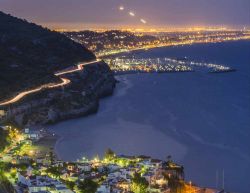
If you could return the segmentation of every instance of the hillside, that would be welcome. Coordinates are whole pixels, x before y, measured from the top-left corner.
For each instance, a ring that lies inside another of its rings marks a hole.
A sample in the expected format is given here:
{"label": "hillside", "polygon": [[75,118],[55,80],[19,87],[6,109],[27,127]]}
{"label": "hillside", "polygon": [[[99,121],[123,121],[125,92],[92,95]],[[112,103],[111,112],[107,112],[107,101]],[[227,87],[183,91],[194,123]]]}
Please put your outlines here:
{"label": "hillside", "polygon": [[53,76],[53,72],[62,69],[78,62],[94,60],[95,56],[83,46],[71,40],[64,35],[56,32],[54,32],[37,25],[1,12],[0,13],[0,91],[0,100],[4,100],[13,96],[17,93],[28,88],[33,88],[44,83],[55,81],[57,81],[57,78]]}
{"label": "hillside", "polygon": [[126,48],[132,45],[135,46],[135,45],[140,46],[143,44],[141,43],[145,44],[159,40],[155,37],[150,35],[141,34],[137,34],[130,32],[127,31],[113,30],[102,32],[98,32],[92,31],[86,30],[88,31],[70,32],[65,32],[64,34],[75,41],[80,43],[96,53],[107,49],[107,45],[112,46],[108,48],[111,49],[117,49]]}

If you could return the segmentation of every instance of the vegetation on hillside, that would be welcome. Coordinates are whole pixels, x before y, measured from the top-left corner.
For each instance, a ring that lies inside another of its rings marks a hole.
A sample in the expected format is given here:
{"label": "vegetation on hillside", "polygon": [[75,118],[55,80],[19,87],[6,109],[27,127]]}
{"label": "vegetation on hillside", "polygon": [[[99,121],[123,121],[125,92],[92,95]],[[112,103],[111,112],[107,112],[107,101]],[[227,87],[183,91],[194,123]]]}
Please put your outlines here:
{"label": "vegetation on hillside", "polygon": [[149,184],[145,178],[144,177],[140,177],[142,176],[138,173],[135,173],[133,178],[132,179],[132,184],[131,188],[134,193],[146,193],[147,191],[147,187],[148,189]]}
{"label": "vegetation on hillside", "polygon": [[44,28],[35,24],[19,19],[7,14],[0,12],[0,91],[1,89],[0,100],[6,99],[20,91],[26,88],[32,88],[45,83],[58,80],[53,74],[56,71],[65,68],[82,61],[89,61],[95,59],[95,57],[91,52],[81,45],[71,40],[64,35]]}

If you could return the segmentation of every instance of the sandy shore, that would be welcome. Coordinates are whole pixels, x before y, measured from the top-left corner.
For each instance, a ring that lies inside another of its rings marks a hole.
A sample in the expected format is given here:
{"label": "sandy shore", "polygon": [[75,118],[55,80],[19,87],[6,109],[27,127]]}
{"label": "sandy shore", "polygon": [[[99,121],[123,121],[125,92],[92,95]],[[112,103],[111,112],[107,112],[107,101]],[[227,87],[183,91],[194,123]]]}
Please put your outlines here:
{"label": "sandy shore", "polygon": [[56,157],[57,158],[58,158],[57,154],[55,150],[55,146],[58,140],[60,139],[59,136],[49,132],[45,132],[47,133],[38,141],[33,143],[34,146],[38,149],[39,149],[39,152],[35,155],[38,157],[45,157],[47,153],[50,153],[48,152],[53,151]]}

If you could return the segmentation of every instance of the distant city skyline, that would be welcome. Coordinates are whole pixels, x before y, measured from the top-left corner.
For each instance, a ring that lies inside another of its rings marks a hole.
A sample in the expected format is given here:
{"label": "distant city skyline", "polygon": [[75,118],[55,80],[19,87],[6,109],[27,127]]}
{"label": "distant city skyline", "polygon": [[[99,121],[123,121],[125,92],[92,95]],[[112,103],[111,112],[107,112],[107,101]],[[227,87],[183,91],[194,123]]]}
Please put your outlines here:
{"label": "distant city skyline", "polygon": [[139,0],[135,1],[129,0],[90,0],[92,1],[84,0],[41,0],[0,0],[0,10],[15,16],[23,18],[50,28],[71,30],[75,29],[104,28],[148,28],[186,27],[201,26],[220,26],[237,28],[250,27],[250,0],[191,0]]}

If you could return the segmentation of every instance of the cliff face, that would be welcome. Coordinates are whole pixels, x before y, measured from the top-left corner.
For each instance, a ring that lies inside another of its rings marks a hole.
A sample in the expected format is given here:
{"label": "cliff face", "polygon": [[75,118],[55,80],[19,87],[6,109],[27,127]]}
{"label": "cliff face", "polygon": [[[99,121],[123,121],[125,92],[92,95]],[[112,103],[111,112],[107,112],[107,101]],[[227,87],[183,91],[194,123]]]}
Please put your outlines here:
{"label": "cliff face", "polygon": [[85,66],[83,71],[70,74],[64,77],[71,80],[71,84],[67,85],[66,87],[53,90],[44,91],[38,94],[33,95],[26,98],[20,102],[12,106],[9,110],[8,115],[9,113],[8,120],[16,123],[21,126],[32,126],[53,123],[63,120],[76,117],[83,116],[93,113],[97,112],[100,98],[107,96],[112,94],[115,87],[116,81],[114,77],[107,64],[100,62],[92,65]]}

